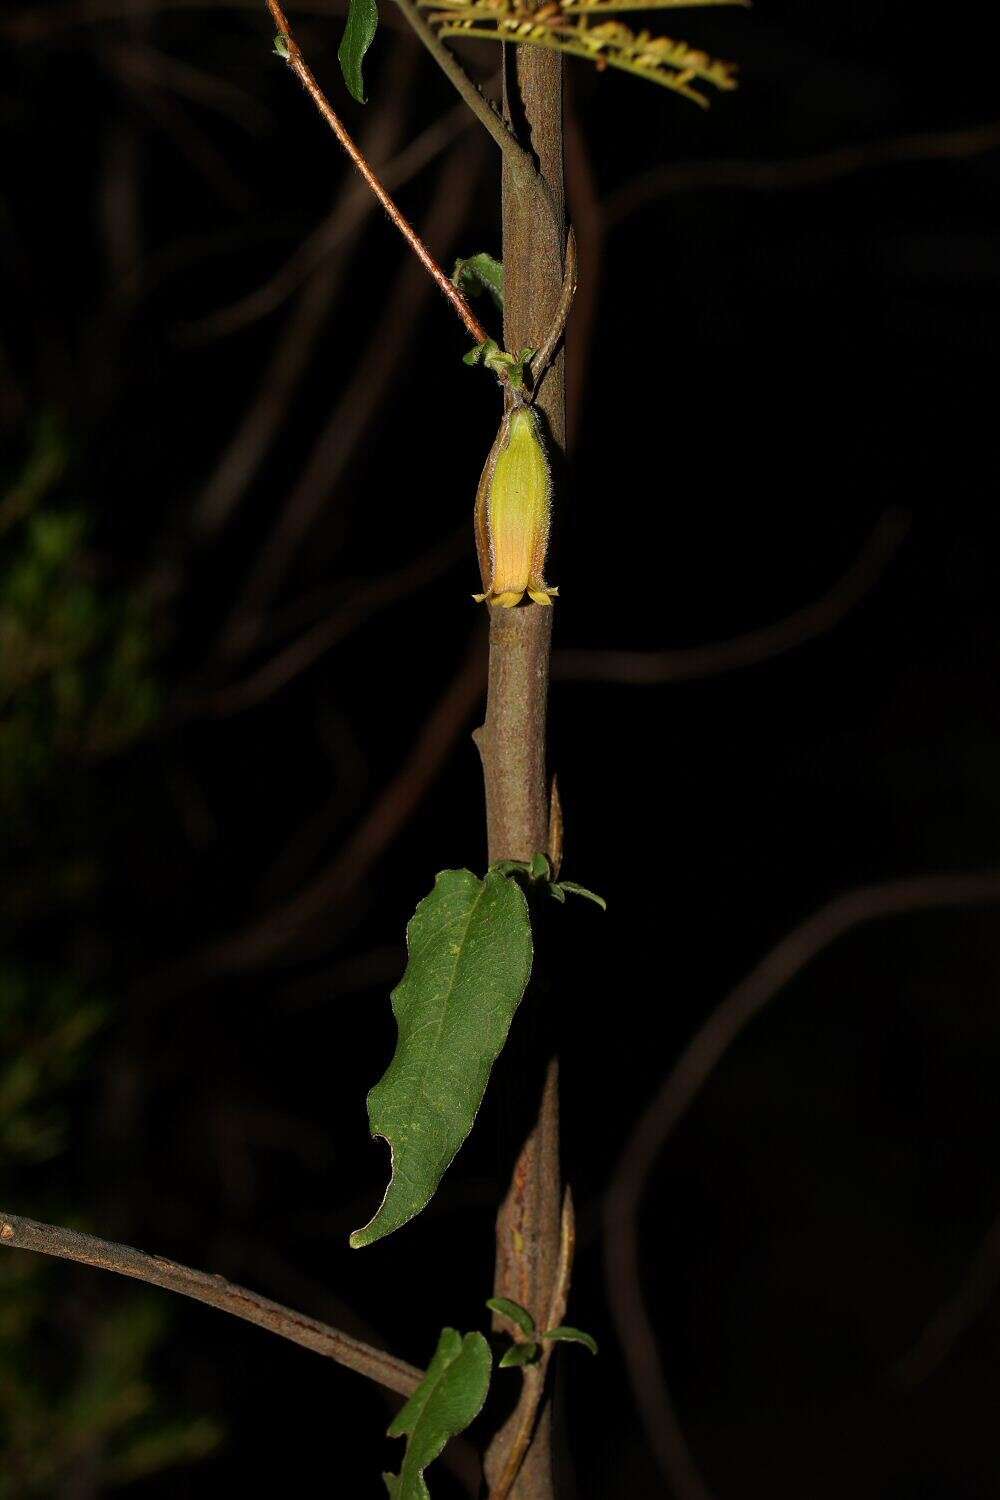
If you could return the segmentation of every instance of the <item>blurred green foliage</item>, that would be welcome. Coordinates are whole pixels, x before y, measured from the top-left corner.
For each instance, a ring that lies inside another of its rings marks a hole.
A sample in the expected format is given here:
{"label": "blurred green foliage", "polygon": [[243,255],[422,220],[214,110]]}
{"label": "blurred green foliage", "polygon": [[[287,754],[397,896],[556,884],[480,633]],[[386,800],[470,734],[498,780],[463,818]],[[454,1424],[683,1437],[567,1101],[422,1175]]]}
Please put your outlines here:
{"label": "blurred green foliage", "polygon": [[69,1127],[67,1089],[79,1074],[90,1041],[103,1021],[103,1007],[86,999],[66,974],[31,974],[27,968],[0,967],[0,1183],[5,1183],[13,1166],[49,1160],[61,1150]]}
{"label": "blurred green foliage", "polygon": [[204,1457],[218,1445],[220,1433],[210,1419],[171,1419],[146,1372],[163,1338],[169,1316],[165,1301],[142,1294],[127,1294],[115,1307],[91,1314],[89,1308],[74,1308],[65,1326],[56,1326],[56,1309],[67,1310],[59,1279],[65,1282],[66,1267],[54,1267],[7,1254],[0,1267],[0,1500],[45,1500],[64,1493],[100,1495],[142,1479],[165,1468]]}
{"label": "blurred green foliage", "polygon": [[48,495],[62,475],[66,456],[56,428],[48,421],[40,427],[34,452],[21,476],[0,504],[0,813],[14,814],[19,804],[52,773],[61,755],[95,756],[125,746],[154,719],[158,696],[150,667],[152,651],[146,607],[132,591],[100,588],[88,550],[92,521],[86,509],[51,503]]}
{"label": "blurred green foliage", "polygon": [[[90,834],[108,793],[89,773],[112,752],[123,750],[155,719],[158,702],[148,610],[139,590],[106,583],[91,549],[95,517],[63,495],[68,453],[54,423],[40,425],[31,454],[0,499],[0,823],[6,832],[0,851],[4,922],[0,930],[0,1197],[13,1209],[80,1225],[87,1183],[67,1185],[75,1130],[102,1042],[112,1021],[111,1007],[95,995],[114,986],[114,975],[78,963],[79,930],[90,922],[89,898],[100,878]],[[148,1372],[163,1344],[170,1311],[165,1298],[127,1290],[91,1298],[85,1272],[14,1253],[0,1257],[0,1500],[44,1500],[57,1495],[98,1496],[213,1451],[220,1437],[212,1421],[178,1418],[155,1392]]]}

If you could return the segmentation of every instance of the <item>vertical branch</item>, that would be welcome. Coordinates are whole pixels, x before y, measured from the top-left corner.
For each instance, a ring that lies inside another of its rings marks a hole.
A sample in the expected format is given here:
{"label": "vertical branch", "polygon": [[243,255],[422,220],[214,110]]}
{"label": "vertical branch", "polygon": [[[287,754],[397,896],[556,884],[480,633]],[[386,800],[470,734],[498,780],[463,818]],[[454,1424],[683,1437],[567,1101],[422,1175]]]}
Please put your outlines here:
{"label": "vertical branch", "polygon": [[[516,609],[491,609],[489,685],[485,724],[476,736],[484,766],[490,860],[529,857],[547,846],[548,810],[545,757],[545,733],[552,609],[531,604]],[[512,351],[541,345],[559,306],[563,285],[562,65],[559,55],[532,48],[506,47],[504,110],[513,130],[533,153],[557,214],[539,213],[537,192],[530,192],[505,153],[503,167],[503,262],[505,270],[504,343]],[[524,1075],[543,1079],[537,1099],[529,1101],[532,1125],[520,1148],[511,1182],[497,1219],[495,1292],[545,1315],[558,1273],[561,1203],[558,1125],[558,1066],[555,1056],[534,1058]],[[553,1500],[551,1415],[547,1399],[541,1405],[532,1440],[510,1494],[511,1500]],[[546,372],[536,399],[555,445],[561,448],[565,437],[564,359],[560,351]],[[519,1407],[491,1444],[486,1461],[487,1478],[494,1487],[503,1473],[524,1412]],[[531,1394],[525,1387],[521,1405],[526,1406]]]}

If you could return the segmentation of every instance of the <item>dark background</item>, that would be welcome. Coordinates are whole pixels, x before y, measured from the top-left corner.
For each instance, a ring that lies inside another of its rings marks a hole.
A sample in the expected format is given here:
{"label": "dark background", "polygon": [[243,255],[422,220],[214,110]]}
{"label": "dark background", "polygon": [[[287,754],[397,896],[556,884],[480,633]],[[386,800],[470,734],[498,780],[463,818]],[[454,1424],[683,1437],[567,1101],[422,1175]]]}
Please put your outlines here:
{"label": "dark background", "polygon": [[[345,251],[307,266],[277,306],[222,329],[217,316],[285,272],[351,179],[335,144],[277,57],[263,7],[6,2],[0,22],[3,475],[12,487],[49,422],[67,458],[44,503],[92,518],[77,566],[99,595],[140,601],[158,708],[114,749],[71,734],[8,819],[2,940],[8,965],[100,995],[106,1023],[60,1094],[64,1145],[42,1162],[5,1162],[0,1177],[10,1209],[74,1222],[230,1277],[426,1363],[442,1323],[482,1327],[504,1160],[494,1099],[430,1209],[396,1237],[358,1255],[346,1243],[384,1188],[384,1148],[368,1140],[363,1099],[394,1045],[387,994],[401,971],[404,923],[440,868],[485,863],[474,693],[448,692],[478,630],[470,507],[499,411],[488,377],[462,366],[466,337],[378,212],[357,225]],[[1000,230],[995,68],[980,6],[924,17],[910,4],[773,2],[753,10],[667,13],[658,27],[741,63],[741,88],[704,111],[631,77],[570,65],[570,200],[581,243],[581,295],[569,356],[573,438],[549,575],[561,588],[555,636],[580,676],[553,687],[552,742],[567,824],[565,874],[605,893],[610,908],[557,911],[551,955],[563,1035],[565,1159],[577,1193],[581,1246],[569,1317],[598,1336],[601,1356],[561,1350],[559,1398],[579,1497],[667,1495],[643,1434],[602,1286],[601,1203],[633,1123],[698,1025],[781,934],[839,891],[898,875],[995,867],[1000,834],[994,357]],[[718,1500],[977,1500],[1000,1493],[996,1445],[998,1108],[1000,941],[990,908],[877,921],[842,940],[777,997],[724,1060],[660,1157],[643,1203],[643,1284],[689,1445]],[[142,1367],[166,1420],[211,1417],[223,1435],[211,1454],[115,1488],[94,1430],[40,1486],[8,1468],[6,1494],[204,1496],[220,1491],[376,1496],[399,1447],[383,1439],[390,1407],[361,1378],[197,1306],[174,1304]],[[385,9],[364,110],[343,93],[335,60],[343,12],[293,14],[303,47],[352,129],[396,131],[370,148],[378,164],[454,109],[448,85]],[[497,153],[470,124],[397,192],[442,259],[499,246]],[[826,595],[861,556],[864,596],[807,642],[738,670],[638,685],[604,653],[702,647],[781,620]],[[133,1293],[95,1272],[54,1268],[16,1377],[58,1392],[99,1319]],[[930,1322],[957,1296],[955,1324],[929,1360],[905,1363]],[[262,389],[276,428],[256,455],[242,427]],[[246,467],[220,520],[218,464],[232,452]],[[54,1444],[44,1403],[24,1453]],[[280,567],[276,527],[307,514]],[[463,55],[485,80],[498,58],[486,45]],[[295,645],[284,680],[255,675]],[[328,629],[329,648],[299,659],[302,640]],[[408,798],[403,816],[385,821],[388,786]],[[272,361],[301,364],[283,394]],[[873,534],[897,540],[871,567]],[[443,1470],[434,1495],[461,1493]]]}

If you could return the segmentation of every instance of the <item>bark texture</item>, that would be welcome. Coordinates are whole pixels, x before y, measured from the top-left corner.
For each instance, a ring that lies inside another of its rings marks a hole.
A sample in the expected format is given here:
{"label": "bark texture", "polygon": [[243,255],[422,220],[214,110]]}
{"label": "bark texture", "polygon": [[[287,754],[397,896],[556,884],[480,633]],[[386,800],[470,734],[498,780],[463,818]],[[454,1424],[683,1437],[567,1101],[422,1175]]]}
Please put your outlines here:
{"label": "bark texture", "polygon": [[[476,736],[484,766],[490,859],[527,859],[547,847],[549,800],[546,767],[546,713],[553,609],[531,604],[515,609],[491,609],[488,701],[485,723]],[[504,109],[521,142],[532,151],[555,204],[557,223],[506,169],[503,178],[503,262],[505,270],[504,346],[511,351],[542,345],[559,305],[563,279],[562,61],[557,55],[539,49],[506,47]],[[525,1076],[541,1079],[528,1113],[533,1122],[520,1148],[509,1187],[497,1220],[495,1295],[513,1298],[544,1320],[558,1272],[561,1207],[557,1059],[542,1056]],[[551,1414],[547,1398],[541,1404],[530,1447],[510,1494],[512,1500],[553,1500]],[[563,357],[560,351],[545,376],[536,403],[544,415],[553,444],[561,449],[565,435]],[[525,1415],[529,1394],[526,1388],[521,1404],[495,1438],[485,1460],[492,1495]]]}

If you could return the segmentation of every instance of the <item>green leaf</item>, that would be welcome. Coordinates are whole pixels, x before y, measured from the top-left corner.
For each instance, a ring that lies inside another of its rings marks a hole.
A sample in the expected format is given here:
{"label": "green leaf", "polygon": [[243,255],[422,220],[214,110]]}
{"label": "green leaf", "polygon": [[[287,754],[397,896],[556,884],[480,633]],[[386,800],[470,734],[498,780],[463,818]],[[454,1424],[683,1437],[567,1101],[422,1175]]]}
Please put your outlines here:
{"label": "green leaf", "polygon": [[463,1337],[454,1329],[447,1328],[442,1331],[436,1351],[424,1379],[391,1424],[387,1433],[392,1437],[407,1436],[408,1442],[400,1473],[383,1475],[391,1500],[431,1500],[423,1475],[424,1469],[439,1456],[448,1440],[468,1427],[482,1408],[489,1388],[492,1361],[488,1344],[481,1333],[473,1332]]}
{"label": "green leaf", "polygon": [[517,357],[505,351],[492,339],[488,339],[469,350],[463,357],[463,362],[471,366],[482,364],[513,388],[522,389],[525,384],[525,367],[538,351],[532,348],[524,348]]}
{"label": "green leaf", "polygon": [[283,33],[277,33],[274,38],[274,50],[275,54],[287,62],[290,56],[290,51],[288,39]]}
{"label": "green leaf", "polygon": [[481,343],[474,346],[463,356],[463,364],[474,366],[483,363],[489,364],[502,357],[503,353],[496,341],[488,338]]}
{"label": "green leaf", "polygon": [[512,1344],[506,1351],[499,1361],[499,1368],[507,1368],[523,1366],[534,1361],[538,1353],[538,1344],[533,1341]]}
{"label": "green leaf", "polygon": [[399,1033],[395,1054],[384,1076],[367,1097],[371,1134],[387,1139],[391,1154],[391,1177],[383,1202],[370,1222],[350,1236],[351,1247],[363,1247],[398,1229],[426,1206],[474,1123],[493,1065],[504,1044],[530,975],[533,954],[530,921],[525,895],[516,882],[493,870],[482,881],[466,869],[439,873],[433,891],[419,905],[407,928],[408,965],[391,999]]}
{"label": "green leaf", "polygon": [[466,294],[478,295],[484,291],[488,293],[498,308],[502,310],[504,303],[504,276],[502,264],[484,251],[469,257],[457,259],[452,276],[453,284],[459,287]]}
{"label": "green leaf", "polygon": [[504,875],[523,874],[527,876],[534,882],[551,880],[551,867],[548,857],[543,853],[535,853],[530,861],[518,860],[500,860],[490,866],[491,871],[495,871]]}
{"label": "green leaf", "polygon": [[363,60],[374,38],[378,23],[378,10],[376,0],[350,0],[346,26],[338,52],[338,57],[346,85],[352,96],[360,103],[366,103],[366,97],[362,72]]}
{"label": "green leaf", "polygon": [[540,1337],[547,1340],[573,1342],[583,1344],[595,1356],[598,1352],[598,1346],[596,1341],[590,1334],[570,1326],[562,1325],[541,1333]]}
{"label": "green leaf", "polygon": [[[560,881],[557,888],[562,892],[574,894],[594,902],[603,910],[607,911],[607,904],[605,899],[596,893],[574,882],[566,881]],[[552,890],[555,895],[557,887],[553,884]]]}
{"label": "green leaf", "polygon": [[513,1323],[529,1336],[535,1332],[536,1325],[533,1317],[529,1311],[519,1304],[509,1299],[502,1297],[494,1297],[487,1300],[485,1305],[491,1310],[506,1318]]}

